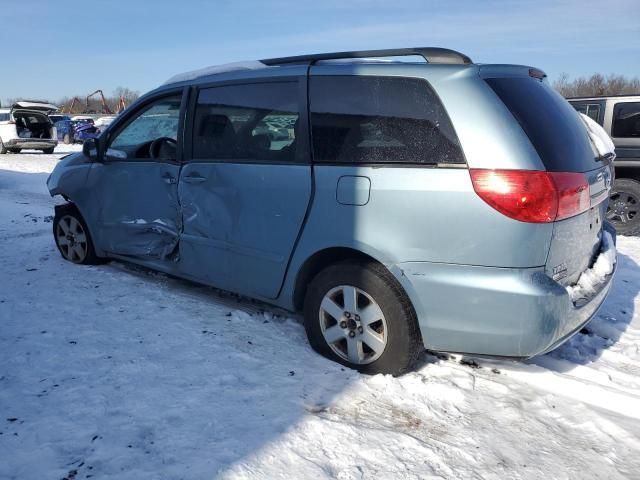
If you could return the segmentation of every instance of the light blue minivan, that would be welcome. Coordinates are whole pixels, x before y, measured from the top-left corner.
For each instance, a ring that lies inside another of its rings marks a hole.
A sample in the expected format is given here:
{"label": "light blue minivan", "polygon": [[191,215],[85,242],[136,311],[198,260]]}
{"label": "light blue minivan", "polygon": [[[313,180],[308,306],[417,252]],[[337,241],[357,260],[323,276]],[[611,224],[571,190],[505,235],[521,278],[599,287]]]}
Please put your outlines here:
{"label": "light blue minivan", "polygon": [[577,299],[568,291],[616,234],[604,219],[613,172],[612,159],[598,154],[578,113],[548,85],[541,70],[524,66],[475,64],[464,54],[439,47],[310,55],[232,64],[179,75],[138,100],[114,121],[98,140],[87,140],[82,152],[62,158],[47,182],[52,195],[62,195],[68,203],[55,207],[54,238],[64,259],[90,265],[110,259],[123,260],[248,296],[294,311],[302,311],[310,345],[321,354],[366,373],[401,373],[409,369],[423,349],[526,359],[554,348],[583,327],[594,315],[610,289],[612,273]]}

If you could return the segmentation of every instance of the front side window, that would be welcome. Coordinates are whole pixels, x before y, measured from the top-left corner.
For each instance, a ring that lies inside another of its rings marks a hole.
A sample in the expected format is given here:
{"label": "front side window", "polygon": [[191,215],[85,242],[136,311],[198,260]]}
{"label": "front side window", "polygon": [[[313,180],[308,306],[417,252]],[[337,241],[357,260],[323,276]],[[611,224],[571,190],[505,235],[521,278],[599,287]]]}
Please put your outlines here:
{"label": "front side window", "polygon": [[270,82],[264,83],[222,86],[204,89],[199,93],[195,114],[193,132],[193,158],[198,159],[210,159],[269,162],[294,162],[296,157],[296,136],[299,114],[297,82]]}
{"label": "front side window", "polygon": [[615,104],[613,112],[612,136],[620,138],[636,138],[640,137],[640,102],[626,102]]}
{"label": "front side window", "polygon": [[464,163],[463,155],[456,135],[444,107],[425,80],[412,78],[345,76],[315,76],[310,79],[310,104],[314,161],[333,163],[408,163],[419,164]]}
{"label": "front side window", "polygon": [[175,160],[176,144],[178,132],[180,113],[181,95],[162,98],[152,103],[146,107],[127,123],[125,127],[116,133],[110,143],[109,148],[126,152],[128,158],[151,158],[150,148],[152,143],[157,140],[164,139],[158,147],[162,158]]}

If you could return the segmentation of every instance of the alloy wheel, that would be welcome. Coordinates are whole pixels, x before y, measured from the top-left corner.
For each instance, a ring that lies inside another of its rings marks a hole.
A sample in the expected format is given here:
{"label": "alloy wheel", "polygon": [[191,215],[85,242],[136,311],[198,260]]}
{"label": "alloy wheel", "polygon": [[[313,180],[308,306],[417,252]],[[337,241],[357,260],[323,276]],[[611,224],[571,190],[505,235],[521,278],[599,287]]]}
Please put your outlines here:
{"label": "alloy wheel", "polygon": [[64,257],[68,260],[75,263],[82,263],[86,258],[88,250],[87,236],[82,224],[73,216],[69,215],[65,215],[59,219],[56,229],[56,241]]}
{"label": "alloy wheel", "polygon": [[383,312],[375,300],[365,291],[356,287],[348,285],[341,285],[330,290],[323,298],[320,306],[319,317],[321,330],[325,340],[334,353],[344,360],[357,365],[365,365],[377,360],[383,353],[387,344],[387,325]]}
{"label": "alloy wheel", "polygon": [[620,191],[621,192],[616,192],[611,195],[606,215],[607,219],[613,222],[613,223],[624,224],[631,222],[637,216],[640,209],[640,199],[636,198],[636,196],[628,192]]}

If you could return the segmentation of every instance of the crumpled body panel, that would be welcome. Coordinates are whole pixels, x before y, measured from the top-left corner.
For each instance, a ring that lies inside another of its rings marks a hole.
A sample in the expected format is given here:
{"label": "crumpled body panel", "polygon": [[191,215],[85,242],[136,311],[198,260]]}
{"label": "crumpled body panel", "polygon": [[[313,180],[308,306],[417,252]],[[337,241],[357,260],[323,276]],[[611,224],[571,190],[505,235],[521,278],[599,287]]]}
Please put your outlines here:
{"label": "crumpled body panel", "polygon": [[96,242],[101,249],[107,252],[130,256],[139,256],[157,258],[164,258],[171,254],[177,246],[181,227],[181,217],[177,191],[177,179],[180,167],[172,164],[140,161],[138,162],[116,162],[94,165],[89,177],[97,197],[104,200],[93,212],[94,216],[92,224],[97,225]]}

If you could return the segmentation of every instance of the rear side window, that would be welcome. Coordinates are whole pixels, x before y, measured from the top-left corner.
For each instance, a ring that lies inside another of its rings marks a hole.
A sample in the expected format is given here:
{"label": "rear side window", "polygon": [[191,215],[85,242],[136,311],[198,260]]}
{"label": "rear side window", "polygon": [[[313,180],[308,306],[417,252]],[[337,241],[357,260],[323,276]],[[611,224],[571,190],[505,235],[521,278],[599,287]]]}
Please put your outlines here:
{"label": "rear side window", "polygon": [[310,105],[314,161],[333,163],[392,163],[413,164],[464,163],[464,158],[454,130],[443,106],[427,82],[422,79],[395,77],[335,76],[316,76],[310,78]]}
{"label": "rear side window", "polygon": [[640,102],[627,102],[625,103],[618,103],[614,105],[613,115],[612,136],[620,138],[636,138],[640,137]]}
{"label": "rear side window", "polygon": [[527,135],[541,159],[547,171],[566,172],[582,172],[591,170],[597,167],[594,151],[590,142],[586,128],[575,109],[558,93],[545,82],[529,77],[486,78],[486,81],[510,111]]}
{"label": "rear side window", "polygon": [[204,89],[199,93],[195,114],[193,132],[193,159],[212,159],[285,163],[294,162],[296,158],[296,132],[298,125],[299,112],[298,99],[299,92],[298,81],[223,86]]}
{"label": "rear side window", "polygon": [[10,121],[10,117],[9,113],[0,113],[0,122]]}

